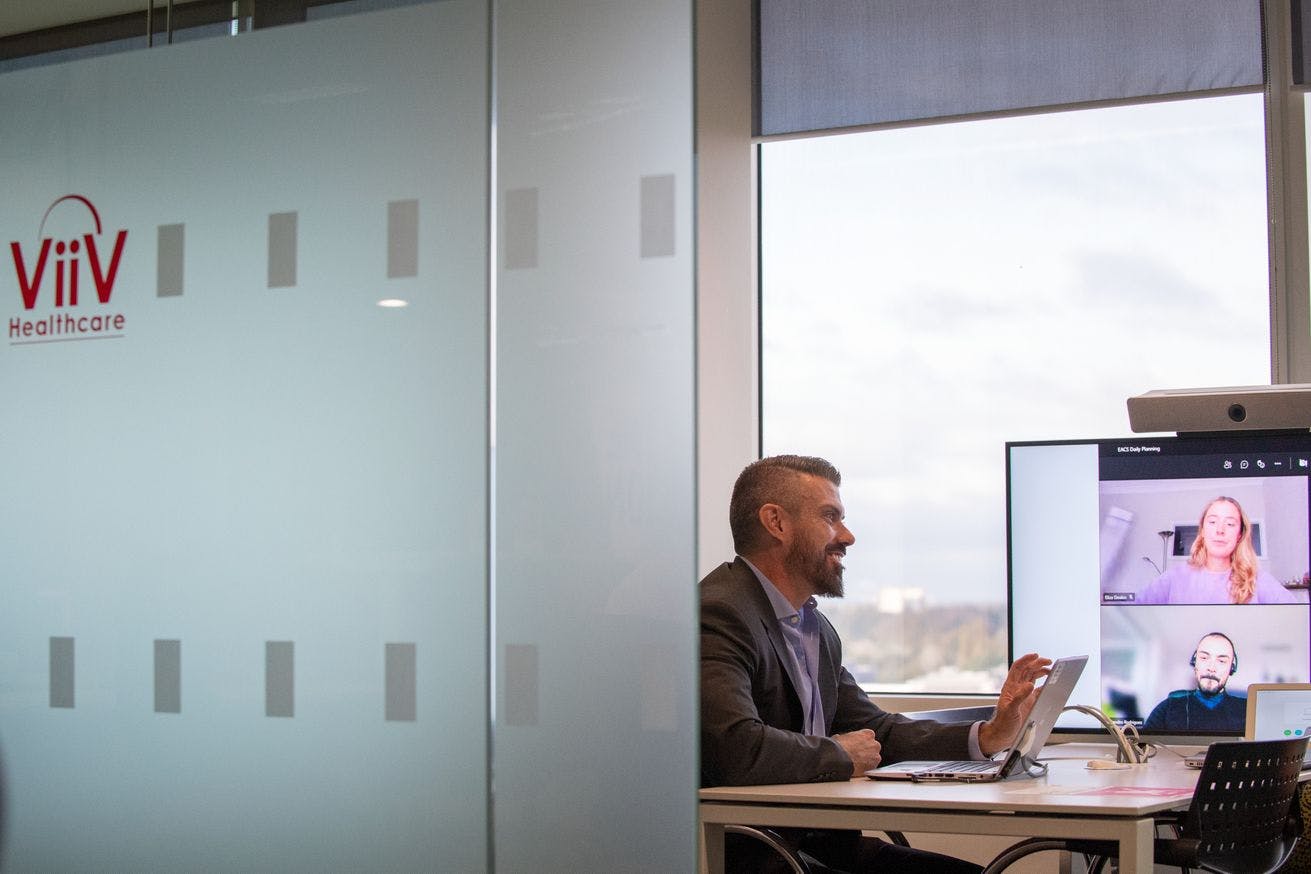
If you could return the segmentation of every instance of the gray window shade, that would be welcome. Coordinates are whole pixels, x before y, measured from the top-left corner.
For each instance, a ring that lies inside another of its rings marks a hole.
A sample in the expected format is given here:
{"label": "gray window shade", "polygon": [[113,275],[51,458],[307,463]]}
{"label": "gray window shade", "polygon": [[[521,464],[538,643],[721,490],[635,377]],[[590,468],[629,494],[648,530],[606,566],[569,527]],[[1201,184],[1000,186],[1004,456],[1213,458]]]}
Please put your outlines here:
{"label": "gray window shade", "polygon": [[1261,85],[1263,78],[1260,0],[877,0],[759,0],[759,81],[758,134],[767,135],[1075,103]]}

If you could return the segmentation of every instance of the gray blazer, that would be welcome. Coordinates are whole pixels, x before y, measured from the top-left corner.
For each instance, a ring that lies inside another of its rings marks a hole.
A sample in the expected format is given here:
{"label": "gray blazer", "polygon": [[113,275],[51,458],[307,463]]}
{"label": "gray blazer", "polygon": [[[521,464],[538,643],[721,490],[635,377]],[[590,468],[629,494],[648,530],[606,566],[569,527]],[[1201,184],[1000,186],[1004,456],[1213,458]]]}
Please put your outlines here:
{"label": "gray blazer", "polygon": [[[739,558],[714,570],[700,583],[700,689],[703,786],[812,782],[850,779],[854,764],[832,738],[802,735],[804,711],[791,673],[792,658],[771,605],[750,567]],[[913,720],[879,709],[841,665],[841,641],[830,623],[820,614],[819,684],[827,735],[871,728],[882,745],[883,763],[912,759],[967,759],[970,725],[947,725],[925,720]]]}

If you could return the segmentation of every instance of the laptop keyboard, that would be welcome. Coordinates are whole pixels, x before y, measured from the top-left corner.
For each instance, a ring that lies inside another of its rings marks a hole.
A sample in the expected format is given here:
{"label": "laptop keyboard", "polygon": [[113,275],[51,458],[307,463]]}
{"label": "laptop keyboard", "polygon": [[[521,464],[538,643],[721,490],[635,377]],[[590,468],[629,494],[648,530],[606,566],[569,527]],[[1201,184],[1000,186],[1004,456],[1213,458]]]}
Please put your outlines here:
{"label": "laptop keyboard", "polygon": [[946,773],[951,774],[988,772],[996,769],[998,763],[991,761],[956,761],[952,762],[942,762],[923,772],[933,774]]}

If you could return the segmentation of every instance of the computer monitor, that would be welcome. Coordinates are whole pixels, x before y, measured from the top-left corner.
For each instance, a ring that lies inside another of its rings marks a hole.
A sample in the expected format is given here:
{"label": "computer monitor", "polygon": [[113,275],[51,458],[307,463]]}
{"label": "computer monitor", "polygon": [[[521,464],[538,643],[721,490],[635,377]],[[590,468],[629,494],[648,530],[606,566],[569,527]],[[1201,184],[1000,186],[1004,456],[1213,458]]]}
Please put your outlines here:
{"label": "computer monitor", "polygon": [[[1311,433],[1237,433],[1217,435],[1007,443],[1008,565],[1011,657],[1034,650],[1053,657],[1086,652],[1092,657],[1070,702],[1097,706],[1118,723],[1132,723],[1145,735],[1236,736],[1244,732],[1247,684],[1311,681],[1311,612],[1307,588],[1311,575]],[[1092,717],[1068,712],[1058,724],[1058,731],[1095,729]]]}

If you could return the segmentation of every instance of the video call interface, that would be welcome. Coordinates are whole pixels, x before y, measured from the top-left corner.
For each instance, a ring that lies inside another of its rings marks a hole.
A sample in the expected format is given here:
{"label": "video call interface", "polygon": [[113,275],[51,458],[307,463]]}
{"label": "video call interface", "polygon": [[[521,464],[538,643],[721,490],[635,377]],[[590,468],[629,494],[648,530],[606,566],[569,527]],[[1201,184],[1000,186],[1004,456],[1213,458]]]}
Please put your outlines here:
{"label": "video call interface", "polygon": [[[1087,653],[1091,659],[1069,703],[1095,705],[1117,723],[1135,725],[1142,734],[1221,736],[1243,733],[1248,684],[1311,681],[1311,521],[1311,434],[1267,435],[1238,433],[1231,437],[1186,437],[1007,444],[1009,601],[1012,657],[1034,650],[1050,657]],[[1064,713],[1057,729],[1095,729],[1091,716]]]}

